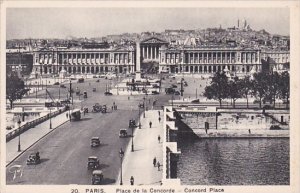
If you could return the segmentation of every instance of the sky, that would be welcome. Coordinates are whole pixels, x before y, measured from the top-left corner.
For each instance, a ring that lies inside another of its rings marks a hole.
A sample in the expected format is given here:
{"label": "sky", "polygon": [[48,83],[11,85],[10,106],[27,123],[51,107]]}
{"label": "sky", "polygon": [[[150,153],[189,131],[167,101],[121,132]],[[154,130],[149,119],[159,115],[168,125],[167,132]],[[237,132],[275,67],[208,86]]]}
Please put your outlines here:
{"label": "sky", "polygon": [[140,33],[146,31],[162,32],[166,29],[204,29],[210,27],[219,27],[221,24],[223,28],[237,26],[237,20],[240,19],[240,24],[245,18],[252,29],[257,30],[264,29],[272,34],[289,35],[290,31],[289,18],[289,8],[7,8],[6,17],[6,33],[7,39],[40,38],[66,38],[71,36],[76,37],[100,37],[108,35],[126,33]]}

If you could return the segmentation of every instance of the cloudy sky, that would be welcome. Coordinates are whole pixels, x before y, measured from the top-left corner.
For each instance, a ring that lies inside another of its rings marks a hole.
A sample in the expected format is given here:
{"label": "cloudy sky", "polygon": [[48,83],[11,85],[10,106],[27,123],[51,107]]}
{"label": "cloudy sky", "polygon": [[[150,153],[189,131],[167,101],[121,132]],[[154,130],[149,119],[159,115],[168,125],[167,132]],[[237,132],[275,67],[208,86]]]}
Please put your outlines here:
{"label": "cloudy sky", "polygon": [[7,8],[6,32],[7,39],[22,38],[65,38],[70,36],[79,37],[99,37],[111,34],[116,34],[149,31],[161,32],[167,29],[204,29],[208,27],[228,27],[237,26],[237,19],[244,20],[245,18],[252,28],[256,30],[264,29],[273,34],[289,35],[290,31],[289,20],[289,9],[285,8]]}

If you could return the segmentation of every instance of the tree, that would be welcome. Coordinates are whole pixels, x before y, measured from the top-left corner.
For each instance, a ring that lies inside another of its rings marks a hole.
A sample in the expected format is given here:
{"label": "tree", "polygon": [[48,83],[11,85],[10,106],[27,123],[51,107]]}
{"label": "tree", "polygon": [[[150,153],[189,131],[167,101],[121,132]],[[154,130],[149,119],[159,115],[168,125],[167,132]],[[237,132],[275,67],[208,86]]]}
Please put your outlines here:
{"label": "tree", "polygon": [[252,93],[253,95],[254,96],[259,99],[259,106],[261,109],[261,104],[263,99],[265,99],[268,94],[267,93],[269,90],[268,86],[269,82],[268,82],[266,77],[268,76],[267,73],[261,72],[257,73],[256,73],[252,76],[254,76]]}
{"label": "tree", "polygon": [[7,98],[10,102],[10,107],[12,110],[13,106],[13,102],[16,100],[20,99],[27,93],[29,89],[25,89],[25,85],[23,80],[19,78],[16,72],[7,72],[6,79],[6,100]]}
{"label": "tree", "polygon": [[252,81],[251,81],[249,76],[248,76],[244,77],[245,78],[239,80],[238,83],[240,90],[240,92],[241,96],[246,98],[247,106],[248,109],[249,107],[248,98],[252,90],[253,86],[253,85]]}
{"label": "tree", "polygon": [[234,79],[235,80],[230,80],[228,83],[228,91],[227,89],[228,94],[227,94],[230,99],[231,97],[231,99],[233,103],[233,108],[235,108],[235,101],[239,98],[241,97],[240,91],[240,87],[239,80],[236,76]]}
{"label": "tree", "polygon": [[280,82],[281,77],[279,73],[277,72],[272,72],[269,76],[267,80],[269,81],[268,86],[270,91],[269,92],[270,96],[269,96],[271,104],[272,102],[273,104],[274,109],[275,107],[276,101],[276,97],[277,99],[280,93]]}
{"label": "tree", "polygon": [[285,101],[284,102],[286,103],[286,107],[287,109],[289,104],[290,90],[290,76],[288,72],[286,71],[284,72],[280,75],[279,88],[279,96],[281,99],[285,99]]}
{"label": "tree", "polygon": [[212,79],[211,84],[211,85],[205,87],[205,89],[204,96],[208,98],[209,99],[214,99],[219,101],[220,107],[222,106],[222,100],[226,98],[227,98],[228,94],[227,89],[228,91],[228,80],[226,76],[223,72],[217,72]]}

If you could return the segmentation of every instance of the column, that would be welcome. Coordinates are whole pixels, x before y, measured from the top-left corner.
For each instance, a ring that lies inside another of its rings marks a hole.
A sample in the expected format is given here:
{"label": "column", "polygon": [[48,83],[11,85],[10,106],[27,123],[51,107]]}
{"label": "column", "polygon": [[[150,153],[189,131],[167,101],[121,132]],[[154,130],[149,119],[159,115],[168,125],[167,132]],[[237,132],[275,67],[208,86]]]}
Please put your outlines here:
{"label": "column", "polygon": [[145,49],[143,45],[142,50],[142,57],[145,58]]}
{"label": "column", "polygon": [[232,63],[232,52],[229,52],[229,63]]}
{"label": "column", "polygon": [[153,48],[154,47],[150,46],[150,59],[153,59],[153,53],[152,52]]}
{"label": "column", "polygon": [[156,45],[154,48],[154,59],[156,59]]}
{"label": "column", "polygon": [[148,46],[146,46],[146,59],[148,59],[148,53],[149,49],[148,51]]}

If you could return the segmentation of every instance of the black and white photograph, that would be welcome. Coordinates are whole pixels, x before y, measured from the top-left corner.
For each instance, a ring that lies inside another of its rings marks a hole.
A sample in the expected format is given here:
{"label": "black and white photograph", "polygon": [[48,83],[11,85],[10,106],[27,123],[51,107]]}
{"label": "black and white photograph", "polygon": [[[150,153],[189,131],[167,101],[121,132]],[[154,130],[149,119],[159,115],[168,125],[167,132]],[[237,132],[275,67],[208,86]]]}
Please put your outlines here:
{"label": "black and white photograph", "polygon": [[3,4],[1,16],[1,98],[1,148],[1,190],[8,193],[25,192],[21,187],[31,187],[31,193],[38,192],[40,186],[50,191],[54,185],[69,185],[60,192],[83,193],[115,192],[120,193],[134,193],[209,192],[234,192],[230,187],[240,187],[234,190],[242,193],[244,189],[258,187],[258,191],[275,192],[297,192],[299,177],[299,159],[299,136],[297,115],[299,100],[299,66],[299,55],[299,44],[293,40],[299,40],[299,24],[295,25],[295,15],[299,15],[299,2],[294,1],[282,6],[279,1],[271,6],[243,6],[221,1],[225,6],[205,6],[199,2],[184,2],[160,1],[148,2],[123,1],[116,3],[106,1],[102,4],[98,2],[69,1],[44,4],[40,2]]}

